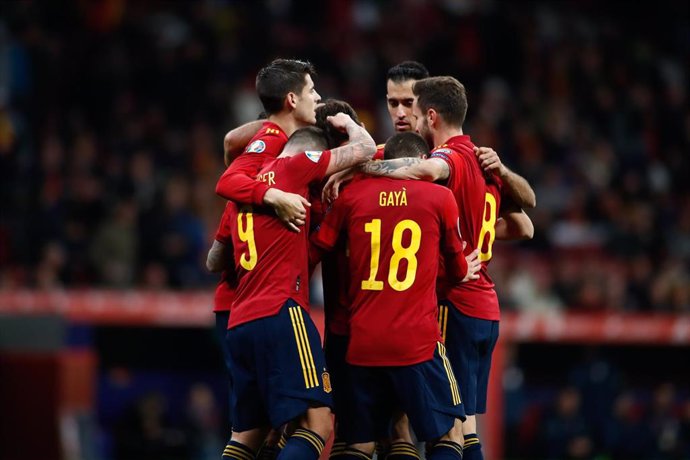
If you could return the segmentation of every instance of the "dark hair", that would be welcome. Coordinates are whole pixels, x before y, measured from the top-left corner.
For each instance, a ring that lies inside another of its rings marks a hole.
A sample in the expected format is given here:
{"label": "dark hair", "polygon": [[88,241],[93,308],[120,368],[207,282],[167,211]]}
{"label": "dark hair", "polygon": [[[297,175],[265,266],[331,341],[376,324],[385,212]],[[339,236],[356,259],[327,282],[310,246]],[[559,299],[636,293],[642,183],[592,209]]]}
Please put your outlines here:
{"label": "dark hair", "polygon": [[429,148],[427,143],[422,136],[414,132],[402,132],[394,135],[386,141],[384,151],[384,159],[408,158],[421,158],[429,153]]}
{"label": "dark hair", "polygon": [[429,77],[429,73],[424,65],[416,61],[404,61],[390,68],[387,74],[387,79],[397,83],[409,80],[420,80]]}
{"label": "dark hair", "polygon": [[326,150],[328,147],[328,142],[326,134],[322,129],[314,126],[309,126],[297,130],[290,136],[286,144],[286,148],[299,147],[299,150]]}
{"label": "dark hair", "polygon": [[315,76],[316,72],[312,64],[307,61],[288,59],[276,59],[259,71],[256,78],[256,90],[259,98],[267,115],[275,114],[282,110],[285,98],[289,92],[300,93],[305,86],[305,75]]}
{"label": "dark hair", "polygon": [[361,125],[356,112],[347,102],[335,99],[328,99],[323,104],[316,108],[316,126],[324,130],[328,140],[328,148],[330,149],[338,147],[348,140],[348,135],[333,127],[327,120],[327,116],[333,116],[341,112],[350,116],[357,124]]}
{"label": "dark hair", "polygon": [[414,94],[417,98],[417,103],[423,115],[431,108],[435,110],[443,119],[447,124],[457,127],[462,127],[464,122],[467,110],[467,99],[464,86],[455,78],[448,76],[433,77],[427,78],[415,82],[412,89]]}

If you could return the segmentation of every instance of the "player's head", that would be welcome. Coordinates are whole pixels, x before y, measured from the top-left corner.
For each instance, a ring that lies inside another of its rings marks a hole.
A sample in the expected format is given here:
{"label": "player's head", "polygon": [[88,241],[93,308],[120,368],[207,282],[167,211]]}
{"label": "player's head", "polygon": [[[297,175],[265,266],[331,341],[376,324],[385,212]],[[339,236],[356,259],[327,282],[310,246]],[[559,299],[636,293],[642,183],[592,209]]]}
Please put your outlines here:
{"label": "player's head", "polygon": [[426,78],[415,82],[413,86],[413,92],[416,99],[413,110],[417,120],[416,130],[433,146],[433,140],[432,131],[442,124],[448,127],[461,129],[464,122],[467,110],[467,100],[464,86],[455,78],[448,76]]}
{"label": "player's head", "polygon": [[290,136],[280,156],[292,156],[299,153],[307,151],[320,151],[328,149],[328,141],[325,132],[320,128],[313,126],[308,126],[297,130]]}
{"label": "player's head", "polygon": [[328,139],[328,148],[335,148],[345,143],[348,139],[348,135],[334,128],[327,120],[327,116],[333,116],[341,112],[350,116],[357,124],[362,125],[354,109],[345,101],[334,99],[328,99],[316,109],[316,126],[324,130]]}
{"label": "player's head", "polygon": [[403,132],[415,129],[415,122],[412,113],[412,108],[414,97],[412,90],[412,84],[418,80],[429,77],[429,73],[425,66],[418,62],[414,61],[404,61],[388,70],[387,79],[387,106],[394,127],[397,132]]}
{"label": "player's head", "polygon": [[398,133],[389,138],[386,142],[384,150],[384,159],[409,158],[425,158],[429,151],[427,143],[419,134],[410,131]]}
{"label": "player's head", "polygon": [[307,61],[288,59],[276,59],[259,71],[256,78],[256,91],[268,116],[280,113],[285,110],[291,112],[297,121],[305,126],[316,122],[314,111],[321,98],[315,89],[312,77],[316,75],[313,65]]}

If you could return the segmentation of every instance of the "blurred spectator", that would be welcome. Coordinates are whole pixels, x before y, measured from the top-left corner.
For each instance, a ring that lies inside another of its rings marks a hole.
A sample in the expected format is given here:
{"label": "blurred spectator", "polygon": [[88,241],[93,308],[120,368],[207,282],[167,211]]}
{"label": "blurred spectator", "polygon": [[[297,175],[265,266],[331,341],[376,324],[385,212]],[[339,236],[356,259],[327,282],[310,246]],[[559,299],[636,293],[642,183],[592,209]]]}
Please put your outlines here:
{"label": "blurred spectator", "polygon": [[137,209],[132,201],[123,201],[116,203],[111,216],[100,226],[91,243],[90,252],[91,259],[99,273],[101,282],[106,286],[123,288],[131,286],[134,281],[138,250],[138,236],[136,226],[136,219]]}
{"label": "blurred spectator", "polygon": [[613,411],[603,420],[602,429],[602,435],[603,447],[606,451],[611,453],[612,460],[641,460],[649,458],[653,445],[653,438],[647,426],[641,410],[636,401],[634,395],[629,392],[625,392],[618,395],[613,404]]}
{"label": "blurred spectator", "polygon": [[137,400],[134,404],[122,417],[115,428],[115,438],[114,443],[116,460],[171,460],[187,458],[186,453],[186,440],[183,432],[172,425],[168,418],[166,400],[162,393],[152,392]]}
{"label": "blurred spectator", "polygon": [[551,413],[547,414],[542,423],[542,445],[547,459],[590,459],[593,452],[593,444],[591,434],[588,430],[588,426],[581,412],[581,396],[579,391],[573,387],[561,389]]}
{"label": "blurred spectator", "polygon": [[189,458],[197,460],[217,460],[219,452],[223,450],[226,441],[219,435],[223,426],[218,402],[210,388],[206,384],[198,383],[190,387],[186,413],[187,435],[189,442],[190,454]]}

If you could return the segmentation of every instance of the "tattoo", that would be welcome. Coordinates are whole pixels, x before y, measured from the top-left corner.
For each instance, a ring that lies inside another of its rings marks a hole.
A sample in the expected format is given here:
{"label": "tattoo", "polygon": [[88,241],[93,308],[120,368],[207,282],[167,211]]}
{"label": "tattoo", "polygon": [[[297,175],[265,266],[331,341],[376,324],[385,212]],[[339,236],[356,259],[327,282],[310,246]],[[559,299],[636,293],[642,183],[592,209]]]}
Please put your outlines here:
{"label": "tattoo", "polygon": [[366,130],[360,127],[348,133],[350,136],[350,141],[345,145],[332,150],[331,164],[329,169],[333,169],[333,172],[342,170],[355,165],[362,163],[371,158],[376,151],[376,144]]}
{"label": "tattoo", "polygon": [[402,168],[403,168],[418,164],[423,160],[419,158],[400,158],[396,159],[379,161],[371,161],[361,166],[361,170],[366,174],[380,176],[399,177],[396,172]]}

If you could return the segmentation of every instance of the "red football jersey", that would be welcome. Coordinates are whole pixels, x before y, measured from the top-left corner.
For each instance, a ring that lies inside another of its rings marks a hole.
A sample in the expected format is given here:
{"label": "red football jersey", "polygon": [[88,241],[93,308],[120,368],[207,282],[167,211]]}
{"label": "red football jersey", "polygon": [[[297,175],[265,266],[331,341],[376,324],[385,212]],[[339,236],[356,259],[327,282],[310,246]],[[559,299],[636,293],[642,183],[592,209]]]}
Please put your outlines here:
{"label": "red football jersey", "polygon": [[459,135],[451,138],[444,144],[433,150],[430,157],[443,159],[449,165],[450,173],[446,185],[453,193],[459,209],[460,217],[460,228],[463,239],[468,242],[465,252],[469,253],[476,248],[480,249],[479,257],[482,263],[478,279],[464,283],[451,285],[444,283],[440,283],[439,297],[448,299],[463,313],[469,316],[489,320],[499,320],[500,316],[498,300],[493,283],[487,271],[487,266],[492,256],[492,250],[495,234],[495,225],[501,202],[502,183],[498,177],[485,175],[480,166],[473,151],[474,145],[468,135]]}
{"label": "red football jersey", "polygon": [[385,144],[378,144],[376,153],[373,155],[372,160],[383,160],[384,156],[384,154]]}
{"label": "red football jersey", "polygon": [[324,249],[330,249],[335,245],[342,230],[347,235],[349,248],[350,294],[352,299],[350,322],[350,340],[346,359],[350,364],[370,366],[399,366],[415,364],[432,358],[437,342],[441,340],[437,319],[437,300],[435,288],[441,251],[446,259],[447,268],[461,279],[468,269],[462,251],[462,241],[459,234],[457,205],[450,191],[432,183],[366,177],[346,187],[324,220],[319,231],[311,237],[312,243]]}
{"label": "red football jersey", "polygon": [[[214,312],[231,310],[231,305],[235,296],[235,290],[237,286],[237,280],[234,268],[231,264],[231,260],[228,260],[229,267],[221,273],[221,278],[216,288],[214,299]],[[232,227],[230,217],[230,205],[227,203],[215,236],[215,240],[225,245],[230,249],[230,253],[232,253],[232,240],[231,231]]]}
{"label": "red football jersey", "polygon": [[[284,303],[291,298],[308,310],[309,289],[308,282],[308,232],[295,233],[287,228],[275,215],[272,209],[264,207],[240,206],[231,203],[233,221],[232,237],[238,284],[229,324],[229,328],[260,318],[277,314]],[[310,185],[323,179],[329,163],[331,152],[327,150],[322,152],[304,152],[294,156],[278,158],[266,163],[257,177],[269,187],[277,187],[284,191],[299,194],[306,198]]]}
{"label": "red football jersey", "polygon": [[277,124],[267,121],[262,126],[247,146],[244,153],[234,160],[219,179],[216,188],[216,193],[223,198],[240,203],[262,205],[264,196],[269,187],[264,183],[254,180],[256,175],[261,168],[265,161],[276,158],[281,152],[288,139],[287,135]]}

